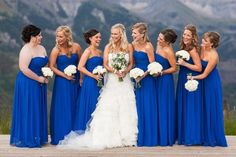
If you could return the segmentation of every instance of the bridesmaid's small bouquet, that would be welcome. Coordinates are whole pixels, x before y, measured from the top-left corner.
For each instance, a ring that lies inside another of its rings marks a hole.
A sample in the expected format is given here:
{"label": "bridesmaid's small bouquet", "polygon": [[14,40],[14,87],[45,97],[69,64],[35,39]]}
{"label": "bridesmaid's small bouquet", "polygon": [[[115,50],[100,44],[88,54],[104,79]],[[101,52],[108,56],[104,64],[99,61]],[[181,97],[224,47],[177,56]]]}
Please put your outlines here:
{"label": "bridesmaid's small bouquet", "polygon": [[70,65],[68,66],[64,69],[64,73],[68,76],[71,76],[77,72],[76,70],[76,66],[74,65]]}
{"label": "bridesmaid's small bouquet", "polygon": [[[177,61],[177,63],[180,58],[186,61],[188,61],[190,58],[190,56],[188,52],[184,50],[180,50],[176,52]],[[177,69],[179,70],[179,65],[177,65]]]}
{"label": "bridesmaid's small bouquet", "polygon": [[42,67],[41,70],[43,74],[43,76],[48,77],[46,78],[51,77],[52,79],[53,75],[53,71],[48,67]]}
{"label": "bridesmaid's small bouquet", "polygon": [[162,72],[163,68],[161,64],[157,62],[153,62],[149,64],[147,68],[148,68],[148,71],[150,75],[154,76],[158,75],[157,74]]}
{"label": "bridesmaid's small bouquet", "polygon": [[[128,65],[128,60],[127,53],[126,53],[120,52],[122,53],[116,53],[112,54],[112,60],[111,65],[112,69],[116,72],[124,72]],[[119,77],[119,80],[120,82],[124,80],[123,79],[122,77]]]}
{"label": "bridesmaid's small bouquet", "polygon": [[138,68],[135,68],[131,70],[130,73],[130,77],[135,79],[136,83],[136,88],[140,88],[141,87],[140,82],[137,82],[136,79],[140,78],[144,75],[144,71],[142,69]]}
{"label": "bridesmaid's small bouquet", "polygon": [[[107,70],[102,66],[97,66],[97,67],[93,69],[92,73],[96,75],[101,75],[101,76],[105,74],[106,72],[107,74]],[[102,87],[103,85],[102,80],[98,80],[97,85],[98,87]]]}
{"label": "bridesmaid's small bouquet", "polygon": [[[185,84],[185,89],[186,89],[190,92],[192,92],[196,90],[197,90],[199,82],[198,81],[193,79],[189,79]],[[193,75],[191,73],[187,75],[191,77]]]}
{"label": "bridesmaid's small bouquet", "polygon": [[177,51],[176,54],[177,59],[181,58],[182,59],[186,61],[188,61],[190,58],[190,56],[188,52],[184,50],[179,50],[181,51]]}

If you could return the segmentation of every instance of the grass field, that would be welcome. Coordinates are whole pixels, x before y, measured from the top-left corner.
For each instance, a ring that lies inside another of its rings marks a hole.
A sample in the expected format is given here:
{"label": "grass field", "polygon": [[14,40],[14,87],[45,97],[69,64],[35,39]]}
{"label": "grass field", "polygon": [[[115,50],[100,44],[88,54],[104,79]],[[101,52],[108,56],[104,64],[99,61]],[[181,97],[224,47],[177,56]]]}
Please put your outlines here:
{"label": "grass field", "polygon": [[[228,135],[236,135],[236,110],[232,111],[230,111],[227,117],[226,116],[224,122],[225,128],[225,134]],[[10,111],[4,111],[6,112],[1,111],[0,124],[0,134],[9,134],[10,132],[11,120],[11,116]]]}

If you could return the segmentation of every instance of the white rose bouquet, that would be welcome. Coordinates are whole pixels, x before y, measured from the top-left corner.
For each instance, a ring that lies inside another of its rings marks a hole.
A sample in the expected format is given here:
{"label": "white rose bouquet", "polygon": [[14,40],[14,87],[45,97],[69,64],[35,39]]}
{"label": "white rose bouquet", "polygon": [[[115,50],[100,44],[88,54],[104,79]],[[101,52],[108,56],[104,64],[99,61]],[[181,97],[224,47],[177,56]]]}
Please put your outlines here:
{"label": "white rose bouquet", "polygon": [[[135,68],[131,70],[130,73],[130,77],[135,79],[135,80],[142,77],[144,75],[144,71],[142,69],[138,68]],[[140,82],[137,82],[136,80],[136,88],[140,88],[141,87]]]}
{"label": "white rose bouquet", "polygon": [[[185,84],[185,89],[186,89],[190,92],[192,92],[196,90],[197,90],[199,82],[197,80],[192,79],[188,80]],[[193,75],[191,74],[191,73],[187,75],[189,76]]]}
{"label": "white rose bouquet", "polygon": [[181,58],[186,61],[188,61],[190,58],[190,56],[188,52],[184,50],[181,50],[176,52],[176,56],[177,58]]}
{"label": "white rose bouquet", "polygon": [[53,71],[48,67],[42,67],[41,70],[43,74],[43,76],[48,77],[46,78],[51,77],[52,79],[53,75]]}
{"label": "white rose bouquet", "polygon": [[71,76],[77,72],[76,70],[76,66],[74,65],[70,65],[68,66],[64,69],[64,73],[68,76]]}
{"label": "white rose bouquet", "polygon": [[[97,75],[101,75],[101,76],[105,74],[106,72],[107,74],[107,70],[102,66],[98,66],[94,68],[92,72],[93,74]],[[102,80],[98,80],[97,85],[98,87],[102,87],[103,85]]]}
{"label": "white rose bouquet", "polygon": [[[112,60],[111,65],[112,69],[116,72],[124,72],[128,65],[128,61],[127,58],[128,58],[126,53],[122,53],[122,52],[120,53],[112,54]],[[122,77],[119,77],[119,80],[120,82],[124,80],[123,79]]]}
{"label": "white rose bouquet", "polygon": [[162,72],[163,68],[161,64],[157,62],[153,62],[149,64],[147,68],[148,68],[148,70],[149,74],[153,76],[157,75],[157,74]]}

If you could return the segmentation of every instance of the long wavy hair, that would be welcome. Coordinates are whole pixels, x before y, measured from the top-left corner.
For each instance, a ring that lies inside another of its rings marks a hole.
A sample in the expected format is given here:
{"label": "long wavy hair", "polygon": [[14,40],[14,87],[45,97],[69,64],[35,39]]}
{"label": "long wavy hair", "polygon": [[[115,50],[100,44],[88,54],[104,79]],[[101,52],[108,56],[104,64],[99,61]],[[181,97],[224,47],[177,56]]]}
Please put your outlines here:
{"label": "long wavy hair", "polygon": [[188,46],[184,44],[183,40],[183,36],[181,39],[180,44],[180,49],[187,50],[185,51],[190,51],[194,48],[196,48],[197,52],[200,53],[200,47],[198,41],[198,36],[196,27],[194,25],[188,24],[190,25],[186,25],[184,28],[184,32],[185,30],[189,30],[192,34],[192,40],[190,44],[189,46],[188,44]]}
{"label": "long wavy hair", "polygon": [[[123,24],[118,23],[118,24],[113,25],[111,28],[111,30],[116,29],[118,29],[120,34],[121,34],[120,45],[120,51],[124,52],[128,52],[128,43],[129,45],[126,33],[126,30]],[[109,48],[112,52],[117,49],[117,48],[112,38],[110,36],[110,39],[108,45]]]}
{"label": "long wavy hair", "polygon": [[[70,50],[72,48],[73,44],[72,30],[71,30],[69,26],[63,25],[65,26],[59,26],[56,30],[56,34],[59,32],[63,32],[63,33],[65,36],[67,40],[67,44],[69,49],[69,52],[68,56],[71,56],[72,54],[72,50]],[[60,51],[60,47],[57,41],[56,42],[56,46]]]}
{"label": "long wavy hair", "polygon": [[145,43],[148,42],[150,42],[148,35],[148,27],[146,23],[145,23],[139,22],[141,23],[137,23],[132,26],[132,31],[134,29],[138,29],[138,31],[140,34],[144,34],[144,35],[143,39]]}

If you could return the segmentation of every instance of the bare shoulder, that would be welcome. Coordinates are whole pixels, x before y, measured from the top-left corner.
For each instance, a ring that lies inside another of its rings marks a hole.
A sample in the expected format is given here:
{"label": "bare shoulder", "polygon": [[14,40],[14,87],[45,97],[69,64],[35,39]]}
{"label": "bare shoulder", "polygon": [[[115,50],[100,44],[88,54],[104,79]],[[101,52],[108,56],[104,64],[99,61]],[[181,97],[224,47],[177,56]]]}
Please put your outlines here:
{"label": "bare shoulder", "polygon": [[148,42],[145,47],[146,52],[149,53],[153,53],[154,51],[153,44],[152,46],[151,42]]}
{"label": "bare shoulder", "polygon": [[74,42],[72,46],[75,48],[81,48],[80,44],[75,42]]}
{"label": "bare shoulder", "polygon": [[217,52],[215,51],[213,51],[210,56],[209,59],[210,60],[218,62],[219,61],[219,57]]}
{"label": "bare shoulder", "polygon": [[40,51],[44,53],[44,55],[47,55],[45,47],[41,45],[38,45]]}
{"label": "bare shoulder", "polygon": [[57,47],[54,47],[51,52],[52,55],[58,55],[60,51],[59,50]]}
{"label": "bare shoulder", "polygon": [[193,54],[198,54],[197,49],[194,47],[193,49],[189,51],[190,55],[192,54],[195,55]]}

